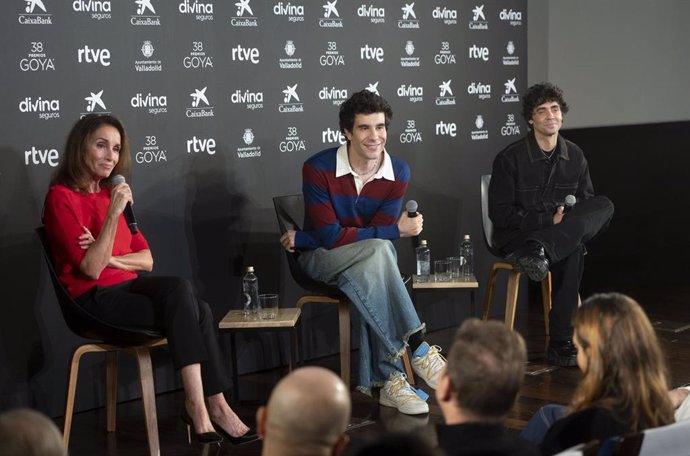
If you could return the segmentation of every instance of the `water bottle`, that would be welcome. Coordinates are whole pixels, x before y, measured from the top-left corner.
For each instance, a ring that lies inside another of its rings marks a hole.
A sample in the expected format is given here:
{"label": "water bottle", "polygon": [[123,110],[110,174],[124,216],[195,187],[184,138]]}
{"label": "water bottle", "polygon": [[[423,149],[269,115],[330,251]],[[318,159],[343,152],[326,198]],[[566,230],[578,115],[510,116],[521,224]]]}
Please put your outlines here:
{"label": "water bottle", "polygon": [[416,273],[418,282],[428,282],[430,273],[430,250],[427,244],[427,240],[421,240],[419,246],[415,249],[416,257]]}
{"label": "water bottle", "polygon": [[462,270],[461,277],[462,275],[462,280],[467,281],[471,280],[474,272],[473,265],[473,247],[470,239],[470,235],[464,235],[460,250],[460,255],[464,260],[462,266]]}
{"label": "water bottle", "polygon": [[257,317],[259,305],[259,292],[258,279],[254,272],[254,267],[252,266],[247,267],[247,271],[242,280],[244,299],[244,317],[247,319],[252,319]]}

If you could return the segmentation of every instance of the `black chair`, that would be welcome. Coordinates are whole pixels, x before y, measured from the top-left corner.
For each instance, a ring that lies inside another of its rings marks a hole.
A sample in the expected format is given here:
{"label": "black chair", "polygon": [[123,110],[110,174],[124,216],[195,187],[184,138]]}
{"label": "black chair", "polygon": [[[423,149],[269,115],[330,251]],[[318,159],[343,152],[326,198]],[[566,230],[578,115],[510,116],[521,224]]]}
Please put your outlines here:
{"label": "black chair", "polygon": [[63,437],[65,448],[69,445],[70,434],[80,359],[85,353],[98,352],[106,352],[106,396],[107,432],[116,432],[117,377],[117,353],[124,350],[136,358],[141,387],[149,449],[151,456],[159,456],[160,452],[152,366],[151,362],[150,349],[167,344],[167,340],[162,333],[146,329],[115,326],[107,323],[90,314],[74,301],[60,281],[52,260],[51,250],[47,241],[44,227],[35,229],[42,246],[43,253],[61,310],[68,327],[76,334],[82,337],[98,341],[79,345],[74,351],[71,358]]}
{"label": "black chair", "polygon": [[[286,251],[287,260],[291,275],[298,285],[309,292],[310,294],[299,299],[295,306],[301,309],[306,303],[322,303],[337,304],[338,308],[340,347],[340,361],[341,377],[344,383],[349,387],[350,383],[351,348],[350,325],[350,300],[337,288],[322,282],[316,281],[307,276],[302,270],[297,260],[299,252],[291,253]],[[299,221],[304,220],[304,203],[302,194],[273,197],[273,201],[281,234],[289,230],[301,230],[301,225]],[[407,353],[405,353],[403,359],[409,383],[414,385],[414,377]]]}
{"label": "black chair", "polygon": [[[494,288],[499,270],[507,270],[509,274],[506,294],[505,317],[505,322],[512,330],[514,326],[521,273],[514,270],[512,265],[504,261],[493,262],[489,274],[484,305],[483,319],[488,321],[492,304]],[[488,203],[488,192],[491,175],[481,175],[481,203],[483,230],[485,244],[490,253],[499,258],[503,258],[501,252],[493,246],[493,240],[494,226],[489,216]],[[549,314],[552,305],[551,296],[552,287],[550,271],[541,283],[541,290],[544,316],[545,334],[549,336]]]}

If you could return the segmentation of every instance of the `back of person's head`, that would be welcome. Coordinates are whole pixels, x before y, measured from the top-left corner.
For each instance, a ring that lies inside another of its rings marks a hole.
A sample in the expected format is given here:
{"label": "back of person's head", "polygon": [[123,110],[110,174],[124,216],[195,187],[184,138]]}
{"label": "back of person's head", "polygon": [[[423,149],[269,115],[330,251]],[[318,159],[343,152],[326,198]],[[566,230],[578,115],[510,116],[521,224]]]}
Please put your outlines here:
{"label": "back of person's head", "polygon": [[347,452],[347,456],[432,456],[441,454],[420,437],[414,434],[404,433],[386,433],[353,445],[353,448]]}
{"label": "back of person's head", "polygon": [[392,108],[386,100],[379,95],[368,90],[363,90],[353,94],[350,98],[341,104],[339,111],[339,124],[341,132],[345,133],[346,130],[352,133],[356,114],[361,114],[365,115],[377,113],[383,113],[385,118],[385,125],[387,130],[393,115]]}
{"label": "back of person's head", "polygon": [[62,437],[56,425],[47,417],[41,413],[30,409],[21,408],[11,410],[0,414],[0,453],[4,456],[66,456],[67,452],[63,444]]}
{"label": "back of person's head", "polygon": [[447,370],[451,388],[464,415],[472,417],[474,421],[478,421],[490,423],[503,421],[513,405],[524,380],[526,349],[524,341],[519,334],[497,321],[480,321],[474,317],[465,321],[458,330],[447,360]]}
{"label": "back of person's head", "polygon": [[351,410],[351,404],[349,391],[341,379],[331,371],[320,367],[304,367],[294,371],[280,381],[273,390],[266,407],[261,407],[257,413],[258,430],[264,439],[264,454],[271,452],[286,454],[297,454],[308,455],[333,454],[334,449],[340,450],[346,445],[347,439],[344,433],[349,422]]}
{"label": "back of person's head", "polygon": [[72,127],[68,135],[63,153],[51,181],[51,185],[60,184],[86,192],[91,178],[88,174],[86,161],[87,155],[87,143],[91,136],[100,128],[105,125],[110,126],[118,130],[121,140],[118,163],[112,171],[111,176],[122,174],[128,181],[131,176],[131,157],[128,145],[127,135],[123,124],[114,116],[103,114],[88,114],[77,121]]}
{"label": "back of person's head", "polygon": [[574,395],[570,409],[574,411],[596,406],[608,409],[620,420],[629,425],[632,432],[673,422],[673,414],[668,392],[666,363],[657,336],[645,312],[635,300],[621,293],[594,294],[578,308],[574,315],[574,340],[578,347],[580,359],[578,363],[584,375]]}

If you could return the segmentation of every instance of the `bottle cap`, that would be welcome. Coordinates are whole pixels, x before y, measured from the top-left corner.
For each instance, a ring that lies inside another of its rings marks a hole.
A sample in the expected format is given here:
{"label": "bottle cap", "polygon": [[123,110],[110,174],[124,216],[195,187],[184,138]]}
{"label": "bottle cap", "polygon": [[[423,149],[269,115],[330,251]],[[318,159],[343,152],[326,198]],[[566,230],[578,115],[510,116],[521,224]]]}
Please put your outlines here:
{"label": "bottle cap", "polygon": [[253,273],[254,271],[254,267],[252,266],[248,266],[247,268],[247,272],[249,273]]}
{"label": "bottle cap", "polygon": [[420,240],[420,246],[425,246],[427,245],[427,241],[425,240]]}
{"label": "bottle cap", "polygon": [[469,234],[465,234],[463,238],[465,240],[470,240],[470,236]]}

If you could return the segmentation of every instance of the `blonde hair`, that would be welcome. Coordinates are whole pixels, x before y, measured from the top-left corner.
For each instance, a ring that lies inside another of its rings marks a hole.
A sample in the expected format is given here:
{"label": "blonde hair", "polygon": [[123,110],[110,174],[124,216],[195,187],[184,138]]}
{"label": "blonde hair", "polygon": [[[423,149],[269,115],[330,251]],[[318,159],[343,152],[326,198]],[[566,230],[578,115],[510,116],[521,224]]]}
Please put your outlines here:
{"label": "blonde hair", "polygon": [[571,405],[572,412],[592,407],[600,407],[608,410],[620,421],[628,425],[631,432],[637,432],[647,428],[668,424],[674,422],[672,405],[668,396],[667,371],[665,360],[656,334],[645,312],[637,302],[628,296],[618,293],[596,294],[586,300],[576,312],[573,321],[580,350],[584,350],[587,361],[583,378],[576,389]]}

